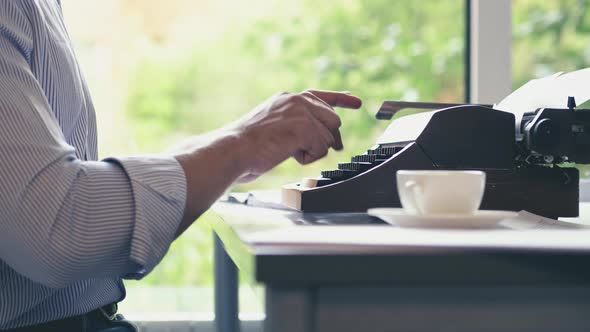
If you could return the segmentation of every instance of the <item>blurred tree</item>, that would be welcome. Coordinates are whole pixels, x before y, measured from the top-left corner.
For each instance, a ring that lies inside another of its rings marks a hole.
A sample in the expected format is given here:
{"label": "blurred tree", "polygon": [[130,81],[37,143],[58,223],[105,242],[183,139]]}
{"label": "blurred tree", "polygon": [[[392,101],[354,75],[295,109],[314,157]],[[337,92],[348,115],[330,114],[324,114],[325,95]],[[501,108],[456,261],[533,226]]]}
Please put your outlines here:
{"label": "blurred tree", "polygon": [[583,68],[590,66],[590,17],[587,12],[590,6],[590,0],[571,0],[549,1],[527,0],[514,0],[513,5],[513,74],[515,87],[522,85],[529,80],[558,72],[565,72]]}
{"label": "blurred tree", "polygon": [[337,90],[348,90],[360,95],[368,101],[368,113],[342,112],[344,127],[349,137],[369,139],[363,143],[371,146],[370,139],[374,138],[375,121],[373,115],[378,104],[385,99],[455,101],[463,101],[463,21],[453,19],[462,12],[462,1],[411,1],[393,2],[386,0],[323,2],[309,1],[302,1],[302,13],[295,13],[289,17],[258,22],[243,40],[245,53],[262,65],[257,71],[257,77],[280,78],[289,89],[300,90],[313,86]]}

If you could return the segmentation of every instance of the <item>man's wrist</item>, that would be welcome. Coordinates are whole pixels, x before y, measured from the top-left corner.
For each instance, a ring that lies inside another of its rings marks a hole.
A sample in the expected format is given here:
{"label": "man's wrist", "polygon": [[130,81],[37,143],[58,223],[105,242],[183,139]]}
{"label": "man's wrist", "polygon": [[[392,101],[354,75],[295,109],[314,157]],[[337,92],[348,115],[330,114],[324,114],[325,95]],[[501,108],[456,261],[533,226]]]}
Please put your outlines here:
{"label": "man's wrist", "polygon": [[234,182],[248,171],[248,152],[241,146],[242,139],[233,132],[228,131],[219,134],[208,143],[198,147],[191,151],[174,156],[184,170],[187,184],[187,196],[184,216],[177,233],[177,237],[216,200]]}
{"label": "man's wrist", "polygon": [[252,150],[248,141],[247,138],[236,131],[228,130],[218,138],[218,142],[221,152],[222,153],[226,153],[229,158],[230,172],[235,175],[234,180],[249,172],[251,166]]}
{"label": "man's wrist", "polygon": [[206,144],[197,147],[193,150],[174,156],[184,169],[186,173],[198,170],[203,170],[211,174],[211,167],[216,167],[215,171],[233,179],[239,177],[248,171],[250,155],[244,143],[244,140],[236,133],[230,131],[215,135],[214,139]]}

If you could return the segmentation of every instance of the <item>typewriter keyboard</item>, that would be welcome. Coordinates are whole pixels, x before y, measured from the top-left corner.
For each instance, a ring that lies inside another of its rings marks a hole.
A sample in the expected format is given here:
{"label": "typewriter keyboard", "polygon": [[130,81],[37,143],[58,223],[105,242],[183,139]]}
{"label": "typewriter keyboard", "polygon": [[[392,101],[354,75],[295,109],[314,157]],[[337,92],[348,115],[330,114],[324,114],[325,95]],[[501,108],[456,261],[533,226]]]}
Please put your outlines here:
{"label": "typewriter keyboard", "polygon": [[352,157],[350,162],[338,163],[338,169],[322,171],[321,173],[321,177],[315,178],[304,179],[304,186],[309,187],[318,187],[342,181],[362,173],[378,165],[404,148],[401,146],[391,146],[387,147],[378,147],[368,150],[366,154],[357,155]]}

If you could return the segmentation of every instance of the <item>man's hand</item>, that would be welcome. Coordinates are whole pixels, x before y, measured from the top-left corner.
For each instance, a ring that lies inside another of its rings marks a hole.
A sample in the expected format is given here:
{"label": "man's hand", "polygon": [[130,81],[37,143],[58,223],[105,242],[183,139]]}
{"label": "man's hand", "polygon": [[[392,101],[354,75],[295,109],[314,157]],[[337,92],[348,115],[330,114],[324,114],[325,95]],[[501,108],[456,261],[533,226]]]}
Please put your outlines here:
{"label": "man's hand", "polygon": [[341,150],[343,145],[339,129],[341,125],[340,119],[332,107],[359,108],[362,103],[360,99],[347,93],[315,90],[308,90],[299,94],[283,93],[274,96],[255,108],[252,112],[232,126],[240,142],[240,155],[245,156],[246,173],[238,180],[242,182],[253,180],[289,157],[294,157],[300,164],[308,164],[325,156],[330,148]]}
{"label": "man's hand", "polygon": [[289,157],[294,157],[300,164],[307,164],[325,156],[330,148],[340,150],[343,146],[339,130],[342,123],[332,107],[359,108],[362,103],[360,99],[347,93],[315,90],[309,90],[298,94],[282,93],[269,99],[240,120],[207,136],[207,140],[202,139],[175,156],[185,172],[187,184],[187,195],[184,217],[176,235],[179,235],[201,214],[235,181],[251,181],[274,167]]}

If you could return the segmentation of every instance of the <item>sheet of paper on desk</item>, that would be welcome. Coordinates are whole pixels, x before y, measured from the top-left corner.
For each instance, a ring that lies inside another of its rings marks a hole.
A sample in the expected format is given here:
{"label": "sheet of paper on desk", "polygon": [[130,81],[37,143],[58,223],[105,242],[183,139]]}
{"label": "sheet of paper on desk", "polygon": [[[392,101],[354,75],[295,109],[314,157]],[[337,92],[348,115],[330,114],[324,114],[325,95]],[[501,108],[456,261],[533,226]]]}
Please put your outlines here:
{"label": "sheet of paper on desk", "polygon": [[254,207],[268,208],[272,209],[289,210],[293,210],[286,206],[281,203],[281,196],[279,191],[273,190],[256,190],[245,193],[243,192],[235,192],[229,193],[219,200],[230,203],[235,203],[242,204]]}
{"label": "sheet of paper on desk", "polygon": [[590,100],[590,73],[590,67],[572,72],[563,74],[561,72],[543,78],[531,80],[512,93],[493,107],[496,109],[514,113],[516,117],[516,123],[520,123],[522,116],[525,112],[532,112],[539,108],[567,108],[567,96],[574,96],[578,105]]}
{"label": "sheet of paper on desk", "polygon": [[520,211],[514,219],[507,219],[500,222],[501,227],[518,230],[535,229],[573,229],[586,228],[590,229],[590,225],[586,225],[582,224],[552,219],[547,218],[524,211]]}

